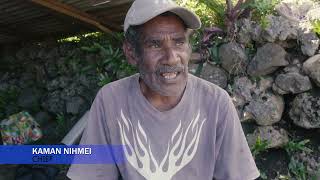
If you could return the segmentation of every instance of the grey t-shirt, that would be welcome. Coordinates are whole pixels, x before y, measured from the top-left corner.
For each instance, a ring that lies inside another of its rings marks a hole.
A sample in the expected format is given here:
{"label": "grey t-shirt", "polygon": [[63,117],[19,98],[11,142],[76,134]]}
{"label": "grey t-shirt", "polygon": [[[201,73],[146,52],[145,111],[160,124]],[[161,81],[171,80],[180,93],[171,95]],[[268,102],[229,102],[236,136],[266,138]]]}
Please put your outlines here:
{"label": "grey t-shirt", "polygon": [[248,180],[257,178],[259,174],[248,146],[232,101],[226,91],[211,83],[189,74],[186,89],[179,103],[170,110],[162,112],[153,107],[141,92],[139,84],[139,73],[132,76],[116,81],[105,86],[99,91],[92,105],[87,126],[81,140],[81,144],[109,144],[116,145],[125,144],[124,152],[126,161],[122,164],[88,165],[72,165],[67,175],[73,180],[117,180],[121,177],[125,180],[210,180],[214,179],[221,180]]}

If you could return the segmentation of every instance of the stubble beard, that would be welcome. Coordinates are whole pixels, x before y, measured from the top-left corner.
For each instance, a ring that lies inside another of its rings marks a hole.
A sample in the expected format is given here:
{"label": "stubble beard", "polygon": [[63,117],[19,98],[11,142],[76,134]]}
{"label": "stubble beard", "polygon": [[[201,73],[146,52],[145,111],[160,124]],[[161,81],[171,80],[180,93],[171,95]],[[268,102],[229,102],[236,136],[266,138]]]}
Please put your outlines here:
{"label": "stubble beard", "polygon": [[[181,96],[183,93],[185,89],[187,83],[188,75],[189,74],[185,72],[187,71],[187,67],[182,67],[184,69],[180,69],[180,73],[186,73],[184,76],[186,76],[186,80],[182,88],[178,87],[179,89],[171,91],[166,90],[159,85],[161,84],[155,83],[158,81],[157,78],[159,76],[159,72],[157,71],[163,72],[163,69],[161,70],[160,71],[158,67],[157,70],[153,72],[145,70],[144,68],[139,65],[139,69],[140,77],[143,82],[147,87],[148,88],[154,92],[162,96]],[[175,67],[177,68],[181,68],[181,65],[180,67]],[[174,68],[169,68],[172,69],[176,69]],[[152,78],[148,78],[148,76],[150,77]]]}

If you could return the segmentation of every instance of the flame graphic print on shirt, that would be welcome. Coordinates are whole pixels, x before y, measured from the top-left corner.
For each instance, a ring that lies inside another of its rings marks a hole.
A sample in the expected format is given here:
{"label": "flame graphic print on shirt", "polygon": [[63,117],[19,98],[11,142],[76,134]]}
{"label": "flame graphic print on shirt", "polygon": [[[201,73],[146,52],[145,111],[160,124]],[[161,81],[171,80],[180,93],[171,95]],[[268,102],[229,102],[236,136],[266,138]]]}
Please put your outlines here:
{"label": "flame graphic print on shirt", "polygon": [[[122,144],[124,144],[124,153],[126,158],[133,168],[137,170],[139,174],[143,176],[147,180],[171,180],[173,176],[190,162],[194,157],[198,147],[200,135],[202,130],[202,127],[206,119],[199,121],[200,111],[199,111],[194,119],[192,119],[186,130],[183,129],[180,121],[171,138],[168,142],[167,150],[163,158],[159,164],[152,152],[150,145],[150,141],[147,136],[144,130],[139,121],[138,122],[137,127],[134,128],[130,120],[126,118],[121,109],[121,119],[118,123],[120,130]],[[167,162],[167,166],[166,171],[163,170],[166,162]],[[187,136],[192,139],[187,143]],[[151,164],[155,170],[151,171]],[[143,165],[139,167],[138,162],[138,161]],[[131,142],[128,137],[133,137]],[[144,153],[139,153],[141,149]],[[177,162],[181,162],[178,165]],[[145,144],[142,142],[146,142]]]}

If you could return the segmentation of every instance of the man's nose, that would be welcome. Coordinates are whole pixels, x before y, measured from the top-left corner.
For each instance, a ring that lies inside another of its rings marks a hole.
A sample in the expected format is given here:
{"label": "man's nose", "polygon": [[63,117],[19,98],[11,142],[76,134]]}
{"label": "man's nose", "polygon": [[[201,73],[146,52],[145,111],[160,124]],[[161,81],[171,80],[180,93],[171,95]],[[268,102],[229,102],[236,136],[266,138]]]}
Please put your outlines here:
{"label": "man's nose", "polygon": [[179,58],[179,57],[173,48],[168,47],[166,48],[165,49],[165,53],[164,64],[170,65],[171,66],[176,65],[178,64],[180,59]]}

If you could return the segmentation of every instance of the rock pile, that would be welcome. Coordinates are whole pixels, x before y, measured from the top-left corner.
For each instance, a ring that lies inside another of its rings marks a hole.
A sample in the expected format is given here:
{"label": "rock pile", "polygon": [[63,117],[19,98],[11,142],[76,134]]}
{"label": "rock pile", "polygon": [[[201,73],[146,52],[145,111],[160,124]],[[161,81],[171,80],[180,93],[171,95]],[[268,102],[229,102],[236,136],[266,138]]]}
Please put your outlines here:
{"label": "rock pile", "polygon": [[[76,47],[72,45],[61,44],[53,47],[47,47],[31,44],[33,45],[27,45],[15,52],[8,53],[0,60],[1,66],[7,69],[0,77],[0,93],[9,92],[16,98],[5,100],[13,102],[4,105],[0,111],[4,111],[2,118],[23,110],[29,111],[35,118],[45,131],[50,128],[54,131],[53,125],[58,114],[64,114],[65,117],[72,117],[76,119],[80,118],[85,111],[88,110],[96,93],[99,88],[98,83],[98,78],[95,71],[80,72],[85,66],[85,59],[92,58],[83,53]],[[44,133],[54,135],[56,133],[49,132]],[[10,71],[11,67],[15,71]]]}
{"label": "rock pile", "polygon": [[[248,141],[251,146],[255,144],[258,137],[269,142],[268,148],[276,148],[283,147],[289,140],[287,131],[279,127],[279,122],[285,123],[290,120],[297,126],[308,129],[320,128],[320,57],[319,46],[320,42],[319,35],[312,31],[310,20],[316,19],[320,19],[320,5],[316,6],[314,2],[307,0],[303,3],[297,4],[298,0],[285,0],[276,7],[278,15],[270,15],[267,17],[268,23],[268,27],[262,27],[259,23],[246,19],[239,20],[238,33],[235,42],[231,42],[221,45],[219,49],[219,57],[221,64],[214,65],[213,67],[206,66],[200,76],[228,90],[238,111],[239,117],[242,122],[253,122],[258,126],[256,130],[248,136]],[[248,54],[247,49],[254,47],[254,54]],[[227,76],[222,71],[228,72],[228,79],[223,77]]]}

